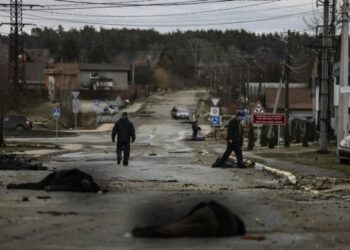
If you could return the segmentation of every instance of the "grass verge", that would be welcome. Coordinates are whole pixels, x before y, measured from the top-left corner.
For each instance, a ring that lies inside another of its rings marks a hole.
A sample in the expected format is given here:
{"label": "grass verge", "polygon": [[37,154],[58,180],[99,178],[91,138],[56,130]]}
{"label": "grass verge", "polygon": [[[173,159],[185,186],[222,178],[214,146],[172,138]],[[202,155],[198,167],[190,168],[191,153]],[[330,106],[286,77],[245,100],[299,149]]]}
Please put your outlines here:
{"label": "grass verge", "polygon": [[318,147],[314,145],[310,147],[295,146],[287,148],[282,148],[276,149],[266,150],[259,152],[255,152],[255,154],[262,157],[278,159],[291,162],[302,165],[307,166],[325,169],[338,171],[350,176],[350,164],[340,164],[339,160],[336,153],[336,147],[333,146],[329,147],[329,154],[318,154],[316,151]]}

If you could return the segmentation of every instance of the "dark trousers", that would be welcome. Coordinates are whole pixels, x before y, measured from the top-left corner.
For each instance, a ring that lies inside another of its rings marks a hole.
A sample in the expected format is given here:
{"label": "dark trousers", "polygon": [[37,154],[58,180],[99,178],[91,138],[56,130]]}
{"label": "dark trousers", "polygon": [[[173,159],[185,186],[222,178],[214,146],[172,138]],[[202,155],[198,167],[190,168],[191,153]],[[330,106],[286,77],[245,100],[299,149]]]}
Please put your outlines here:
{"label": "dark trousers", "polygon": [[193,129],[192,139],[195,140],[196,140],[198,132],[198,131],[196,128],[194,131]]}
{"label": "dark trousers", "polygon": [[237,160],[238,166],[242,166],[244,165],[243,162],[242,150],[241,147],[239,143],[229,143],[228,141],[226,150],[224,153],[219,163],[219,165],[223,165],[226,161],[232,152],[233,150],[235,154]]}
{"label": "dark trousers", "polygon": [[[117,147],[116,151],[117,155],[117,160],[121,162],[122,158],[124,163],[128,163],[130,152],[130,142],[120,141],[117,142]],[[122,151],[123,153],[123,158],[122,155]]]}

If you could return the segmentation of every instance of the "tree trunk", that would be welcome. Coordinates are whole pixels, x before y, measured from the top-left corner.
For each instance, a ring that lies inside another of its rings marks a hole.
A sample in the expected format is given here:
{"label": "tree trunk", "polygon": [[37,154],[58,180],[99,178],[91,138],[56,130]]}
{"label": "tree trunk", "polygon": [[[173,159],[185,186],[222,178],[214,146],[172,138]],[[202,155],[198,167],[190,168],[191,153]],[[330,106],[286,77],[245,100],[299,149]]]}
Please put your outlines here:
{"label": "tree trunk", "polygon": [[3,127],[5,114],[4,110],[4,106],[0,107],[0,147],[2,148],[6,146],[4,136],[4,125]]}

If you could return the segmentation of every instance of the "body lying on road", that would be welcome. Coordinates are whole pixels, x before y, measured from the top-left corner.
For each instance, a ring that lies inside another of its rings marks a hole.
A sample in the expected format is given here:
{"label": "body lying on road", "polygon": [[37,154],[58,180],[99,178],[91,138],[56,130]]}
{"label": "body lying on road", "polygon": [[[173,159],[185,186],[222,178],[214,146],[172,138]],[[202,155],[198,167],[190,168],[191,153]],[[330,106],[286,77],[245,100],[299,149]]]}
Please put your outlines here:
{"label": "body lying on road", "polygon": [[34,183],[8,184],[7,189],[31,189],[35,190],[58,191],[85,192],[94,192],[105,191],[100,188],[93,180],[92,176],[81,171],[77,169],[72,169],[68,170],[62,170],[51,173],[42,180],[38,182]]}

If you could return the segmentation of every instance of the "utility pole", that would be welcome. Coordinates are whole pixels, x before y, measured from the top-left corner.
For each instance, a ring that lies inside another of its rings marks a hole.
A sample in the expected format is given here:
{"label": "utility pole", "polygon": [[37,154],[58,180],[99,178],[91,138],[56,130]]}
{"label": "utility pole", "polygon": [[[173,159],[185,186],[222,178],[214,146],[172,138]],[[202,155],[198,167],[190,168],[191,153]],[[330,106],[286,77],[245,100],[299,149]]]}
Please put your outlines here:
{"label": "utility pole", "polygon": [[323,24],[322,45],[321,62],[322,66],[321,67],[321,75],[320,98],[320,143],[319,148],[317,152],[322,153],[327,153],[328,151],[327,147],[328,141],[328,121],[329,115],[328,111],[329,91],[329,59],[329,0],[324,0],[323,5],[324,9]]}
{"label": "utility pole", "polygon": [[[24,62],[23,39],[22,35],[23,29],[22,1],[23,0],[10,0],[10,26],[9,49],[9,77],[14,87],[15,96],[20,97],[25,78],[24,73]],[[15,98],[16,104],[20,104],[19,103],[20,98]],[[19,59],[20,55],[22,56],[20,62]]]}
{"label": "utility pole", "polygon": [[291,56],[288,54],[290,53],[289,48],[289,42],[290,34],[290,30],[288,30],[287,39],[287,45],[286,43],[287,48],[286,53],[287,53],[286,57],[286,61],[284,65],[285,68],[283,78],[284,78],[285,92],[285,114],[286,124],[284,128],[284,145],[285,147],[289,147],[290,146],[289,129],[289,78],[290,74]]}
{"label": "utility pole", "polygon": [[343,0],[342,15],[342,24],[341,47],[341,54],[340,52],[341,58],[340,65],[339,96],[338,116],[337,129],[337,142],[338,146],[343,137],[348,135],[349,128],[348,127],[349,116],[348,112],[349,104],[349,97],[348,93],[344,93],[341,88],[348,86],[348,77],[349,73],[348,71],[349,41],[349,33],[348,35],[349,29],[349,0]]}
{"label": "utility pole", "polygon": [[22,93],[22,90],[25,85],[25,79],[24,64],[26,60],[26,57],[24,53],[23,34],[23,29],[24,25],[34,25],[32,24],[23,24],[23,12],[22,10],[23,6],[31,8],[36,7],[40,7],[40,5],[30,4],[30,5],[22,3],[22,0],[10,0],[10,4],[1,4],[1,6],[10,8],[10,23],[0,23],[0,26],[5,25],[10,25],[9,44],[9,50],[8,73],[8,80],[12,89],[13,89],[14,93],[13,93],[15,104],[18,105],[20,101],[20,97]]}

